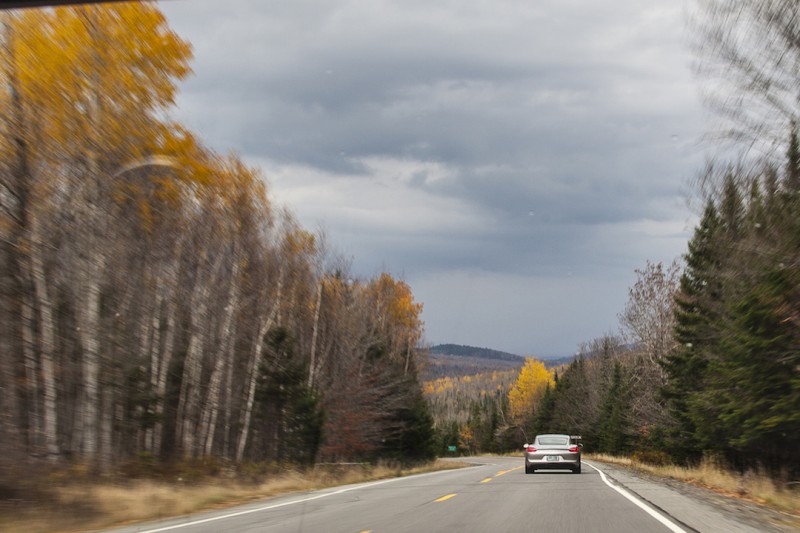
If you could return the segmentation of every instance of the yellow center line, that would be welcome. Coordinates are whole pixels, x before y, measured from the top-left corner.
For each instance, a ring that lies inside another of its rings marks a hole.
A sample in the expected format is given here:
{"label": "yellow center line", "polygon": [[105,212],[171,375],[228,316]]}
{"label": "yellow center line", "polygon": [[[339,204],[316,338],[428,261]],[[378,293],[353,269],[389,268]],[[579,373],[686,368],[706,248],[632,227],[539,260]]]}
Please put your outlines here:
{"label": "yellow center line", "polygon": [[444,496],[434,501],[437,502],[441,502],[447,500],[456,496],[456,493],[452,493]]}
{"label": "yellow center line", "polygon": [[524,465],[523,466],[519,466],[514,468],[498,472],[495,477],[497,477],[513,471],[521,469]]}
{"label": "yellow center line", "polygon": [[481,483],[486,483],[492,480],[492,478],[490,477],[488,478],[486,478],[481,481]]}

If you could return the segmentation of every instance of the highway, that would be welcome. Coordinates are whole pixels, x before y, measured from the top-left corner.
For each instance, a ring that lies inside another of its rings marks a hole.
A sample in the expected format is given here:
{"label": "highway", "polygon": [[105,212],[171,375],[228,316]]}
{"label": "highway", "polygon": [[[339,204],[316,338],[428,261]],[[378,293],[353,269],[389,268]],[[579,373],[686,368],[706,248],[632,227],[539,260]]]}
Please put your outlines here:
{"label": "highway", "polygon": [[477,465],[468,468],[372,482],[279,497],[235,508],[113,530],[114,533],[152,533],[169,531],[179,533],[220,532],[362,532],[385,533],[408,532],[503,532],[542,531],[616,533],[719,531],[730,532],[772,531],[739,523],[708,505],[694,501],[664,486],[637,478],[626,478],[622,472],[608,474],[610,467],[585,461],[582,474],[554,471],[525,475],[522,458],[487,457],[471,459]]}

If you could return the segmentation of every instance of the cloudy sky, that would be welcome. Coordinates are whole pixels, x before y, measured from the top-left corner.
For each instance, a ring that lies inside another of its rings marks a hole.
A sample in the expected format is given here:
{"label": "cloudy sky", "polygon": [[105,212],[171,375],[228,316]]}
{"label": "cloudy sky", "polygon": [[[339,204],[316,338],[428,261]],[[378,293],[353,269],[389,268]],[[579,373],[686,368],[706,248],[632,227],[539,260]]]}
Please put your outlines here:
{"label": "cloudy sky", "polygon": [[696,217],[686,205],[689,182],[706,160],[699,138],[708,129],[687,45],[686,14],[693,0],[185,0],[160,3],[174,30],[194,44],[194,76],[183,85],[175,115],[219,152],[236,151],[250,164],[261,168],[276,201],[289,206],[307,229],[323,228],[336,248],[352,260],[355,273],[369,277],[385,270],[409,283],[423,307],[428,343],[460,343],[543,357],[573,354],[581,342],[615,331],[637,269],[648,261],[670,261],[683,253]]}

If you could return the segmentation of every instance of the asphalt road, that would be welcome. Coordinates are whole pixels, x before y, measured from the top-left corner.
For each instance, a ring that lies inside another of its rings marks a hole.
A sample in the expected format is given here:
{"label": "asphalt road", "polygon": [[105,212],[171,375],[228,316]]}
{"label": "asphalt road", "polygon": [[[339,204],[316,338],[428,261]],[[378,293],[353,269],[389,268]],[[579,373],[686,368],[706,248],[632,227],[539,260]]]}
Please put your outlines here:
{"label": "asphalt road", "polygon": [[[616,533],[632,532],[763,531],[734,521],[704,504],[681,495],[664,486],[639,479],[629,483],[634,489],[626,488],[626,483],[591,467],[592,463],[584,461],[583,474],[555,471],[525,475],[522,458],[474,458],[475,467],[360,484],[275,498],[236,508],[114,530],[119,533],[171,531],[181,533],[215,532],[370,532],[379,533],[402,532],[521,532],[540,531]],[[597,464],[603,472],[607,467]]]}

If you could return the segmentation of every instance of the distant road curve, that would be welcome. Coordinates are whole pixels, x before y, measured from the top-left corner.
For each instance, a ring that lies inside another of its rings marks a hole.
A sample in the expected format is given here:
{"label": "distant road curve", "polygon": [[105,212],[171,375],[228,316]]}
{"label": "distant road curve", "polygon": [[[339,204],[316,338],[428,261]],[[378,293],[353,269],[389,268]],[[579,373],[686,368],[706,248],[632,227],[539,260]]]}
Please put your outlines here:
{"label": "distant road curve", "polygon": [[556,471],[524,475],[522,458],[481,457],[470,459],[475,467],[384,480],[280,497],[235,508],[113,530],[113,533],[206,532],[371,532],[375,533],[414,532],[498,532],[547,531],[612,533],[675,532],[709,532],[713,533],[791,531],[768,523],[746,523],[707,503],[696,501],[664,485],[635,477],[610,467],[586,461],[581,475]]}

